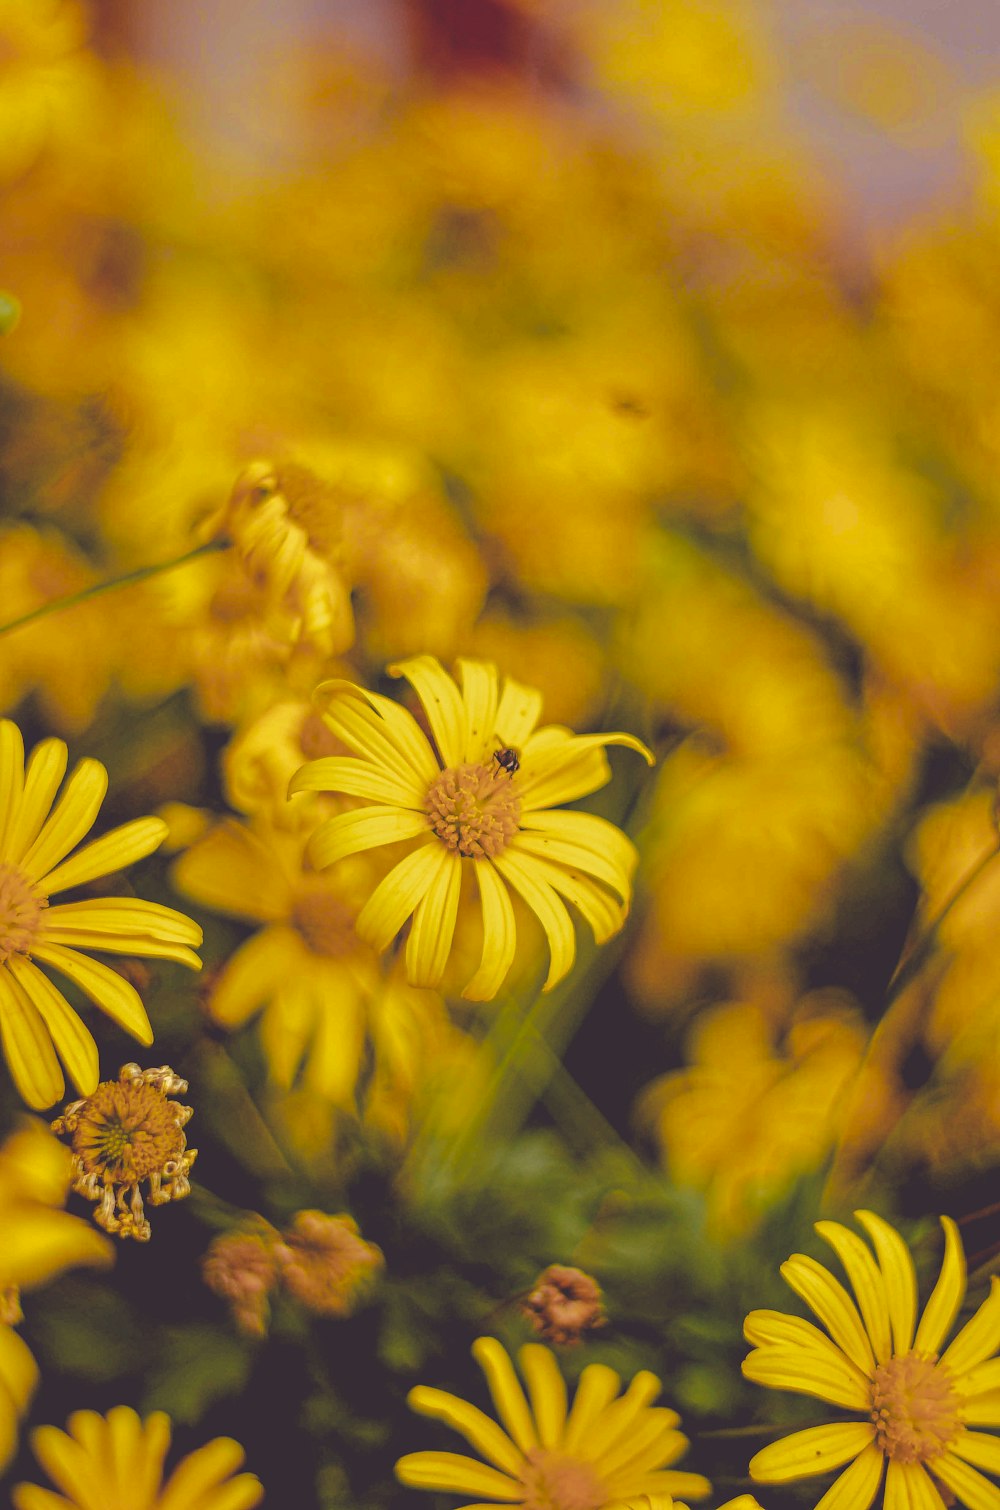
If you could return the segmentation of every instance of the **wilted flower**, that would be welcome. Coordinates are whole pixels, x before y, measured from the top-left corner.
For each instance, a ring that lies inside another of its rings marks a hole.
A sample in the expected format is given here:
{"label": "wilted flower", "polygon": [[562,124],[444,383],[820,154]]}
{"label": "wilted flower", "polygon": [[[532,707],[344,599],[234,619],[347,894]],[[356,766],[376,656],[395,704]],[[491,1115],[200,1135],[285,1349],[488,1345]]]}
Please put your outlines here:
{"label": "wilted flower", "polygon": [[309,1310],[317,1314],[338,1317],[350,1314],[368,1291],[384,1264],[381,1250],[361,1237],[357,1224],[346,1214],[331,1215],[315,1210],[305,1210],[297,1213],[276,1251],[281,1280],[286,1289]]}
{"label": "wilted flower", "polygon": [[277,1231],[261,1221],[256,1227],[226,1232],[213,1239],[202,1261],[203,1280],[210,1289],[229,1303],[234,1322],[240,1330],[251,1336],[264,1337],[267,1327],[270,1295],[278,1281],[278,1267],[276,1253]]}
{"label": "wilted flower", "polygon": [[577,1268],[553,1263],[537,1279],[522,1308],[543,1341],[558,1345],[569,1346],[580,1343],[585,1332],[604,1326],[607,1321],[600,1288],[592,1277]]}

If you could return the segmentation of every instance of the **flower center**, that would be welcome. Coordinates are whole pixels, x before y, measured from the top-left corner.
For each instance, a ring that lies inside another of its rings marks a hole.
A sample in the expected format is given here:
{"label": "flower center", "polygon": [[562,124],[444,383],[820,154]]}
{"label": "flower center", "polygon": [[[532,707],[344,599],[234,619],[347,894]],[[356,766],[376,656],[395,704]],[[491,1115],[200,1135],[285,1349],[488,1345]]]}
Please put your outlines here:
{"label": "flower center", "polygon": [[357,949],[358,941],[354,923],[354,914],[341,899],[325,888],[302,892],[294,902],[291,920],[312,953],[328,956],[340,957]]}
{"label": "flower center", "polygon": [[35,940],[42,911],[48,904],[46,899],[37,895],[27,877],[15,866],[0,863],[0,964],[4,963],[13,953],[28,954]]}
{"label": "flower center", "polygon": [[599,1510],[608,1500],[607,1490],[589,1465],[546,1449],[532,1448],[528,1452],[519,1476],[523,1491],[523,1504],[526,1510]]}
{"label": "flower center", "polygon": [[72,1147],[85,1173],[94,1174],[105,1184],[131,1184],[141,1182],[182,1154],[186,1146],[186,1139],[177,1121],[176,1108],[161,1092],[141,1079],[128,1082],[102,1082],[82,1107],[72,1135]]}
{"label": "flower center", "polygon": [[888,1457],[903,1462],[926,1462],[940,1455],[960,1431],[959,1400],[947,1370],[933,1358],[912,1351],[878,1366],[875,1371],[872,1387],[871,1418],[876,1426],[876,1444]]}
{"label": "flower center", "polygon": [[521,804],[514,785],[516,779],[494,765],[465,764],[443,770],[428,790],[425,802],[433,831],[450,849],[465,857],[480,859],[500,855],[517,830],[520,818]]}

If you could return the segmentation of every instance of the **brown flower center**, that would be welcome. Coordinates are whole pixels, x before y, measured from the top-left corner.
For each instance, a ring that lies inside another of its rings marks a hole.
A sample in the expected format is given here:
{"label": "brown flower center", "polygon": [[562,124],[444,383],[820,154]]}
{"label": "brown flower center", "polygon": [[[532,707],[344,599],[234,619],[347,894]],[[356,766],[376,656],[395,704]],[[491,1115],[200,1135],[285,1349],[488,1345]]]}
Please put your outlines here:
{"label": "brown flower center", "polygon": [[42,911],[48,904],[46,899],[36,894],[28,878],[15,866],[0,863],[0,964],[4,963],[13,953],[28,954],[36,938]]}
{"label": "brown flower center", "polygon": [[523,1491],[524,1510],[597,1510],[608,1502],[608,1491],[590,1466],[578,1460],[541,1448],[532,1448],[528,1452],[519,1476]]}
{"label": "brown flower center", "polygon": [[141,1182],[182,1154],[186,1146],[186,1140],[177,1118],[175,1105],[167,1100],[163,1093],[141,1079],[128,1082],[102,1082],[83,1105],[72,1133],[72,1148],[85,1172],[94,1174],[105,1184],[132,1184]]}
{"label": "brown flower center", "polygon": [[960,1403],[947,1370],[934,1359],[911,1351],[877,1366],[872,1385],[871,1418],[876,1426],[876,1444],[888,1457],[903,1462],[926,1462],[940,1455],[961,1430]]}
{"label": "brown flower center", "polygon": [[465,857],[480,859],[496,857],[503,851],[518,829],[521,805],[516,789],[516,779],[494,765],[465,764],[443,770],[428,790],[425,802],[433,831],[450,849]]}
{"label": "brown flower center", "polygon": [[339,957],[354,950],[359,946],[354,924],[355,914],[341,899],[324,886],[302,892],[295,900],[292,910],[291,921],[311,951],[319,955]]}

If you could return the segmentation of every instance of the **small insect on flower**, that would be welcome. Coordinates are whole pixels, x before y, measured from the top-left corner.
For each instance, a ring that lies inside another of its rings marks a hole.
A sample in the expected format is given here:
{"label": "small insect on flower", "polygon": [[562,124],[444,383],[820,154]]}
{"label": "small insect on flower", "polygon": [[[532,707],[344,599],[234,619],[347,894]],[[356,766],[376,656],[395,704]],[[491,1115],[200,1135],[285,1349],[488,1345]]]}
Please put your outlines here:
{"label": "small insect on flower", "polygon": [[510,779],[520,770],[520,754],[514,747],[498,748],[493,755],[493,760],[499,770],[506,771]]}

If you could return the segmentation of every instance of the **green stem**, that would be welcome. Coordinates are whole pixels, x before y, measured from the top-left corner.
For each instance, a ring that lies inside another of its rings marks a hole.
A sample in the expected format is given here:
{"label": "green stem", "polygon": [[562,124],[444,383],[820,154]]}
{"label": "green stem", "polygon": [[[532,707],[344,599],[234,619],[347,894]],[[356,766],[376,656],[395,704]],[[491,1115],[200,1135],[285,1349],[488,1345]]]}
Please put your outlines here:
{"label": "green stem", "polygon": [[139,582],[172,570],[202,556],[226,548],[223,542],[212,541],[200,545],[181,555],[165,562],[139,568],[117,577],[93,584],[76,592],[48,602],[7,623],[0,625],[0,636],[5,635],[44,617],[75,606],[110,591]]}

